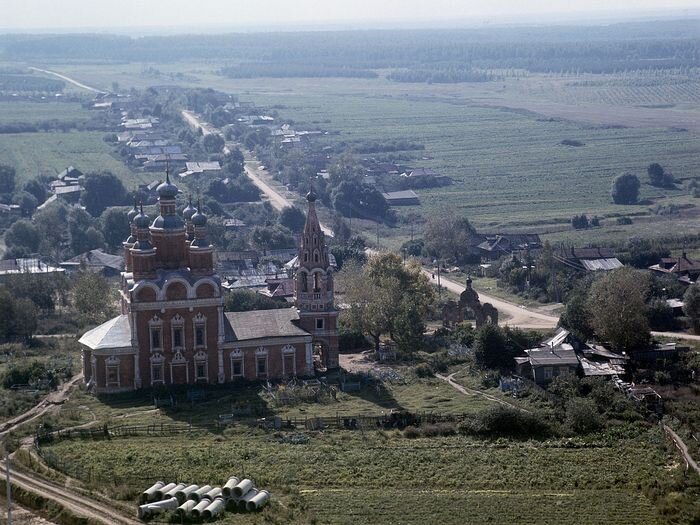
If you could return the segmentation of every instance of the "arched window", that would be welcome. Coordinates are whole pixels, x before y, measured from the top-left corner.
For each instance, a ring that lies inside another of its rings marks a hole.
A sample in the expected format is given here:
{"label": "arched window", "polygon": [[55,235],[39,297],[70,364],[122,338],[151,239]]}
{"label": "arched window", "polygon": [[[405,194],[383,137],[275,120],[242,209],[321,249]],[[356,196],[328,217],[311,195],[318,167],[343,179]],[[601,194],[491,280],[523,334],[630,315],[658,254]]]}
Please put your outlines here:
{"label": "arched window", "polygon": [[314,292],[319,292],[321,284],[320,275],[317,271],[315,274],[314,272]]}

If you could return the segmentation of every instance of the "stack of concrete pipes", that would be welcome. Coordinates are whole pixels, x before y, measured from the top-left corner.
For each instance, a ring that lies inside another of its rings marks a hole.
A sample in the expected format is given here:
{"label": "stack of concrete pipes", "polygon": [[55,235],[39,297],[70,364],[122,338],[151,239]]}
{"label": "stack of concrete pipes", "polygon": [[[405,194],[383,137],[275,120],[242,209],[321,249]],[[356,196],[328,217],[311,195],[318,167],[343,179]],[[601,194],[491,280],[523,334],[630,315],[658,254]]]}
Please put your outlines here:
{"label": "stack of concrete pipes", "polygon": [[145,520],[165,511],[174,511],[181,518],[190,518],[194,520],[210,520],[219,515],[225,510],[232,511],[236,510],[252,512],[260,509],[269,502],[270,494],[267,490],[258,489],[253,486],[253,482],[249,479],[242,480],[232,475],[222,487],[214,487],[207,485],[165,483],[161,481],[157,482],[142,493],[138,510],[138,517]]}

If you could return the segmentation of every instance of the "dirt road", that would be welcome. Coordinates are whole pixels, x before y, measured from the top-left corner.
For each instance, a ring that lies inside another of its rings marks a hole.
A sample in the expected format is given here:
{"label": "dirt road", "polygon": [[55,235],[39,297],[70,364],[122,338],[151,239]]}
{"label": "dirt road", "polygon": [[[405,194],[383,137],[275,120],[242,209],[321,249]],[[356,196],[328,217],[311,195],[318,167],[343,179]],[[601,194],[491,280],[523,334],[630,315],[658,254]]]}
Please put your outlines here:
{"label": "dirt road", "polygon": [[27,411],[3,423],[0,427],[0,439],[18,427],[43,415],[54,407],[63,404],[68,397],[70,389],[79,381],[83,378],[82,372],[75,376],[69,381],[61,385],[59,389],[49,394],[39,403]]}
{"label": "dirt road", "polygon": [[29,69],[56,77],[72,84],[82,89],[93,92],[99,94],[106,94],[107,92],[80,82],[74,79],[54,71],[47,70],[34,67],[29,67]]}
{"label": "dirt road", "polygon": [[[528,329],[552,329],[558,325],[559,317],[535,311],[497,298],[477,290],[481,303],[490,303],[501,313],[507,314],[508,320],[501,320],[499,324],[513,326]],[[465,289],[465,285],[441,276],[441,283],[443,287],[456,294],[461,294]],[[437,283],[432,277],[432,272],[427,270],[423,270],[426,275],[431,279],[431,282]]]}
{"label": "dirt road", "polygon": [[504,400],[486,393],[465,387],[454,380],[454,376],[458,373],[453,373],[448,376],[444,376],[440,374],[434,374],[437,378],[447,382],[451,387],[464,394],[470,396],[478,396],[507,407],[529,413],[531,412],[527,410],[512,404]]}
{"label": "dirt road", "polygon": [[111,509],[102,501],[76,493],[64,486],[40,478],[35,474],[31,474],[15,469],[11,469],[11,483],[29,492],[35,493],[58,503],[75,515],[95,520],[106,525],[134,525],[141,524],[141,521],[121,515]]}

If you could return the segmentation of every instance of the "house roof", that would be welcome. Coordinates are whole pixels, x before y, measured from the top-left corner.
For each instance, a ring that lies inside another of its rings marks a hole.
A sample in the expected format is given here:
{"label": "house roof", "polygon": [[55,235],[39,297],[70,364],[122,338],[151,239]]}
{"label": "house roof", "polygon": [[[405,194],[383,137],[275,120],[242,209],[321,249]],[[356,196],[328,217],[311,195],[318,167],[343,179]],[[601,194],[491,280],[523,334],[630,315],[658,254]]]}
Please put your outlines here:
{"label": "house roof", "polygon": [[609,248],[592,247],[582,248],[568,247],[570,248],[562,248],[561,252],[561,256],[568,259],[577,259],[581,260],[586,259],[604,259],[615,258],[614,252]]}
{"label": "house roof", "polygon": [[54,267],[42,262],[36,258],[20,258],[14,259],[0,260],[0,275],[16,274],[23,273],[42,274],[57,273],[65,273],[64,269]]}
{"label": "house roof", "polygon": [[616,258],[604,258],[600,259],[585,259],[579,260],[585,269],[589,271],[607,271],[616,269],[621,267],[624,265]]}
{"label": "house roof", "polygon": [[554,347],[545,347],[526,350],[527,355],[528,354],[531,366],[562,366],[573,365],[578,366],[579,362],[578,358],[572,346],[566,342],[561,345]]}
{"label": "house roof", "polygon": [[407,199],[418,199],[418,195],[412,190],[402,190],[404,191],[399,191],[384,193],[382,195],[386,200]]}
{"label": "house roof", "polygon": [[99,249],[95,249],[81,254],[61,263],[62,266],[70,266],[83,264],[88,267],[110,268],[119,271],[123,270],[123,256],[109,254]]}
{"label": "house roof", "polygon": [[299,318],[296,308],[285,308],[281,309],[238,312],[229,312],[225,314],[226,320],[226,342],[245,341],[270,338],[308,336],[311,335],[296,324]]}
{"label": "house roof", "polygon": [[131,329],[129,324],[128,315],[120,315],[112,319],[87,332],[80,338],[79,343],[84,345],[93,350],[125,348],[131,348]]}

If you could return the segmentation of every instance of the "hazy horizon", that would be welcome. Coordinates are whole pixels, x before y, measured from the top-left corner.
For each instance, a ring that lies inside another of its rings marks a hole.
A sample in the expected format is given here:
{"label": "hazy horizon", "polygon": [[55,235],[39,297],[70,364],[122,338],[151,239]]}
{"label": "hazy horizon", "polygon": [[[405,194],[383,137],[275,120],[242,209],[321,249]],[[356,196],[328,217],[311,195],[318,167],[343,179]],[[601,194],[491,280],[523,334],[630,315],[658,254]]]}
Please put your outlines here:
{"label": "hazy horizon", "polygon": [[462,25],[576,23],[600,23],[656,17],[665,18],[687,15],[700,16],[700,6],[696,0],[617,0],[612,9],[608,0],[573,0],[567,1],[531,0],[525,9],[518,0],[494,0],[487,6],[471,1],[435,0],[429,4],[418,0],[383,0],[379,5],[373,0],[357,0],[353,2],[300,0],[292,4],[281,0],[262,0],[254,4],[237,5],[221,0],[203,0],[195,4],[184,0],[151,0],[146,5],[136,0],[124,0],[118,4],[105,4],[96,9],[94,3],[87,0],[29,0],[23,3],[14,3],[4,8],[0,32],[58,32],[115,31],[156,33],[178,31],[182,32],[241,31],[319,29],[344,29],[410,27],[454,27]]}

